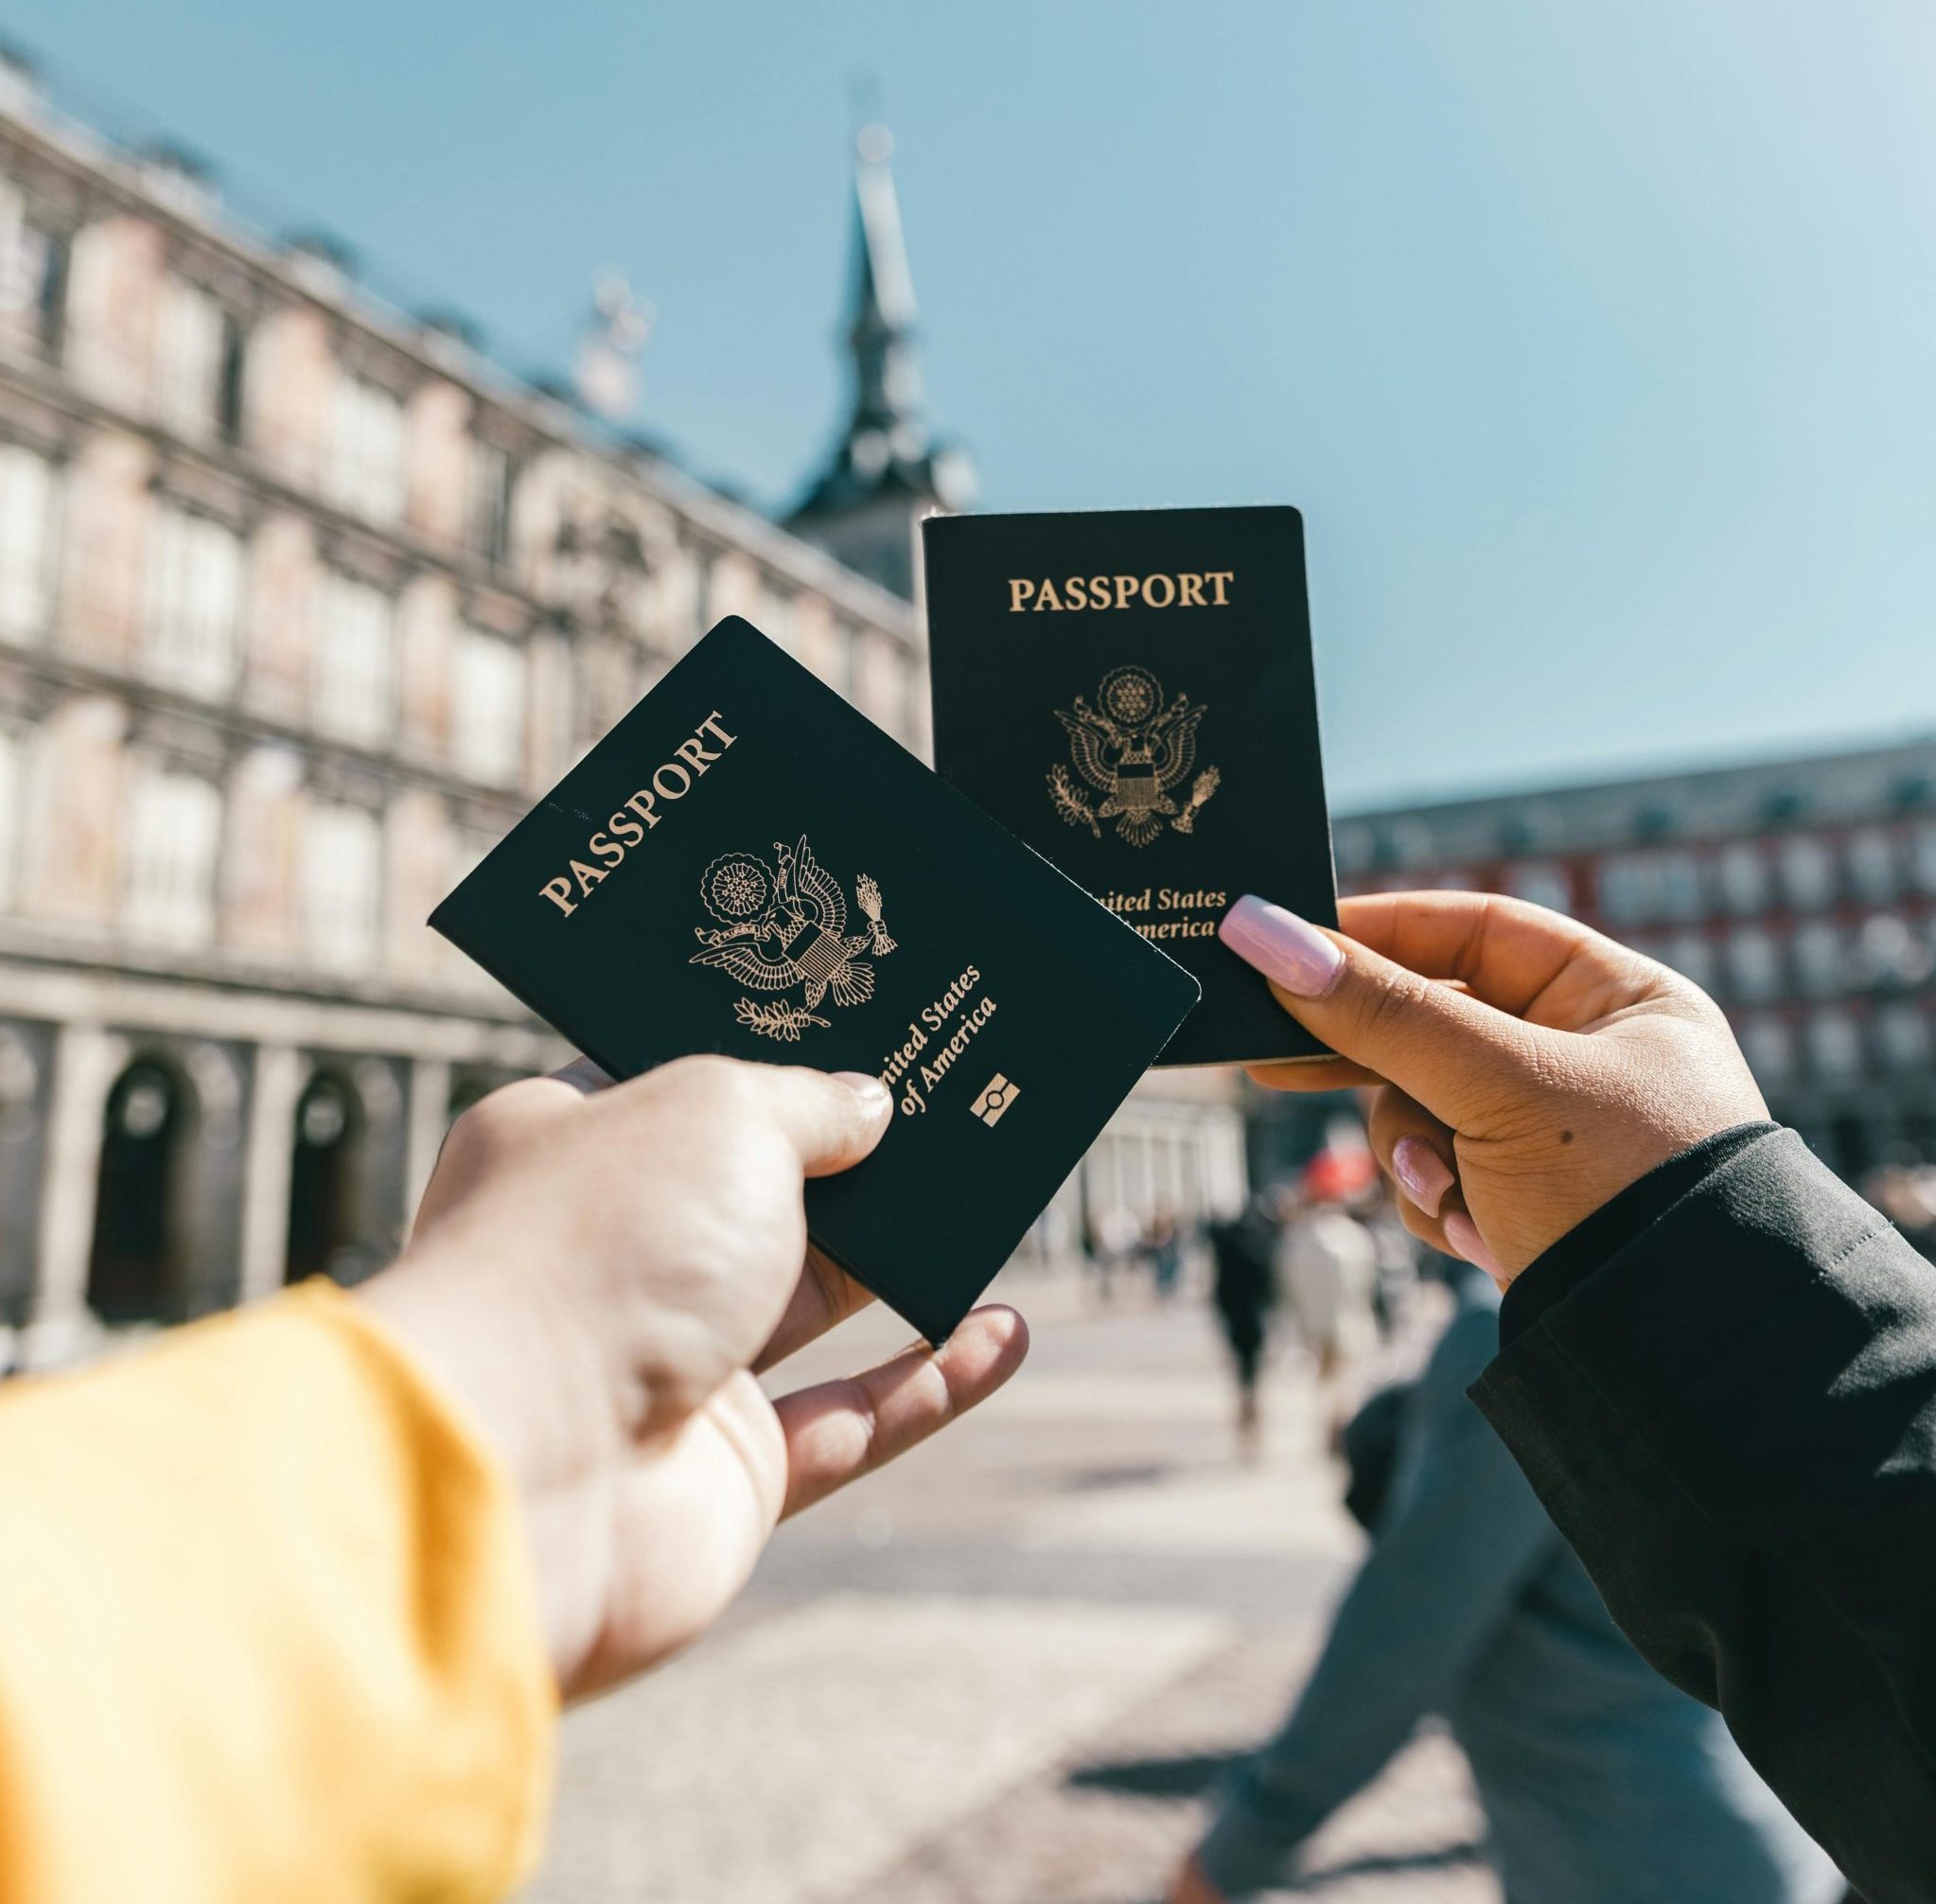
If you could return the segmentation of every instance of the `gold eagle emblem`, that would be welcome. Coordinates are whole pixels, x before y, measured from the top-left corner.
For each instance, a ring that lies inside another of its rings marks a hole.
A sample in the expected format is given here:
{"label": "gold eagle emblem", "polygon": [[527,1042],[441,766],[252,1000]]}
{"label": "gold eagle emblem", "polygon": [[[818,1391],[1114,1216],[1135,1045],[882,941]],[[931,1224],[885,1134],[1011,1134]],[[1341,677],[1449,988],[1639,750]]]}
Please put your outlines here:
{"label": "gold eagle emblem", "polygon": [[879,886],[864,873],[854,882],[856,902],[866,928],[849,933],[847,898],[839,883],[818,864],[803,834],[793,848],[775,841],[773,865],[750,853],[731,852],[715,858],[701,874],[700,898],[718,926],[694,928],[702,947],[688,962],[723,970],[753,993],[784,994],[801,987],[803,1004],[790,997],[740,998],[733,1009],[740,1023],[758,1034],[796,1043],[807,1027],[831,1024],[815,1010],[827,999],[847,1006],[864,1003],[874,995],[875,969],[862,954],[886,955],[897,946],[883,926]]}
{"label": "gold eagle emblem", "polygon": [[1207,709],[1181,694],[1168,702],[1158,678],[1141,666],[1120,666],[1102,677],[1094,709],[1079,695],[1069,709],[1053,711],[1068,735],[1072,762],[1083,780],[1103,798],[1094,807],[1061,762],[1049,771],[1050,800],[1066,824],[1084,825],[1100,839],[1102,820],[1115,819],[1117,835],[1134,846],[1147,845],[1160,835],[1165,820],[1177,832],[1193,832],[1196,817],[1222,783],[1219,769],[1209,766],[1198,774],[1186,802],[1171,798],[1196,764],[1198,728]]}

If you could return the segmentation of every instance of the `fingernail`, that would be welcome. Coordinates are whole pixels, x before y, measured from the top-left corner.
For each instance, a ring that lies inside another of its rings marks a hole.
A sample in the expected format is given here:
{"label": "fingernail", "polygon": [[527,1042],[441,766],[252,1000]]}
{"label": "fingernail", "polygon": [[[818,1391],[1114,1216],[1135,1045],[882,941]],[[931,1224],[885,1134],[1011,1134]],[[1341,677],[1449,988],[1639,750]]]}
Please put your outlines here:
{"label": "fingernail", "polygon": [[1334,941],[1301,916],[1247,893],[1231,907],[1219,925],[1219,937],[1229,949],[1288,991],[1298,996],[1318,997],[1326,995],[1343,968],[1344,953]]}
{"label": "fingernail", "polygon": [[1445,1218],[1444,1226],[1446,1241],[1458,1255],[1498,1280],[1505,1277],[1503,1267],[1484,1241],[1470,1218],[1462,1212],[1455,1211]]}
{"label": "fingernail", "polygon": [[862,1102],[863,1109],[871,1116],[878,1117],[891,1110],[891,1093],[876,1075],[842,1070],[830,1075],[850,1087]]}
{"label": "fingernail", "polygon": [[1444,1194],[1454,1182],[1453,1173],[1434,1148],[1421,1137],[1407,1135],[1397,1141],[1392,1154],[1392,1170],[1410,1199],[1428,1216],[1436,1216]]}

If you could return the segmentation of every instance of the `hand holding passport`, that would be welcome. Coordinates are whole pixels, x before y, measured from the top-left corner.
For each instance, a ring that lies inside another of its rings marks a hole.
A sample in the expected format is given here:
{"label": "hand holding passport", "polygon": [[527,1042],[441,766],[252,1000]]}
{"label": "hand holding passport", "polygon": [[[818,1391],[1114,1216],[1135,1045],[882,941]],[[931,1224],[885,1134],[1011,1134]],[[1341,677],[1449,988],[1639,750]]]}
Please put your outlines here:
{"label": "hand holding passport", "polygon": [[[1149,1065],[1311,1055],[1318,1048],[1274,1006],[1261,980],[1211,938],[1222,907],[1246,889],[1285,892],[1319,919],[1334,918],[1294,511],[1180,511],[1140,516],[967,519],[928,524],[941,779],[746,623],[730,619],[707,634],[436,910],[431,922],[615,1078],[698,1051],[872,1074],[894,1093],[896,1114],[877,1152],[854,1170],[806,1185],[808,1227],[824,1253],[939,1343],[966,1313]],[[1091,636],[1057,574],[1110,583]],[[1011,577],[1047,583],[1063,609],[1012,608]],[[1012,636],[979,599],[991,577],[1001,585],[994,611],[1030,629]],[[1117,568],[1139,586],[1117,607]]]}

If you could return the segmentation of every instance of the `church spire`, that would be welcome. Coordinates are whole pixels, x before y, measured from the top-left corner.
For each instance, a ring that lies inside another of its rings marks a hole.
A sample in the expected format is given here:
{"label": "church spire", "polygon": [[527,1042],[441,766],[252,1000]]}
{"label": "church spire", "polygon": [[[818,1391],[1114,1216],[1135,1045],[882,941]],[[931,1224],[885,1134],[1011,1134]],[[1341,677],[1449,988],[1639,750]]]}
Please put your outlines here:
{"label": "church spire", "polygon": [[889,164],[893,139],[884,126],[871,123],[857,134],[854,147],[853,264],[847,342],[852,362],[853,400],[848,423],[830,458],[791,517],[788,526],[884,585],[911,598],[914,592],[914,538],[919,520],[939,508],[961,507],[972,498],[973,474],[962,452],[933,444],[923,412],[923,395],[914,344],[916,309],[898,203]]}
{"label": "church spire", "polygon": [[869,432],[881,432],[892,450],[918,454],[925,446],[925,428],[920,416],[920,378],[913,346],[915,307],[896,192],[889,165],[893,140],[884,126],[864,127],[855,143],[853,311],[848,336],[855,375],[854,408],[847,440]]}

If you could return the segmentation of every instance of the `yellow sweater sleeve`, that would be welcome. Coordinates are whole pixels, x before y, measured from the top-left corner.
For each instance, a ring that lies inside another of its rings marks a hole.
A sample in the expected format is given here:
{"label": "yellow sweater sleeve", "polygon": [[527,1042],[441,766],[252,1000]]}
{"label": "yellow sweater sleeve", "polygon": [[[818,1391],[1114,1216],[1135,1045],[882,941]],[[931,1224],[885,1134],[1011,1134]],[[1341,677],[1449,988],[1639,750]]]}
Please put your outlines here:
{"label": "yellow sweater sleeve", "polygon": [[502,1897],[530,1870],[543,1824],[556,1709],[529,1568],[509,1482],[402,1350],[340,1291],[317,1282],[255,1308],[177,1331],[143,1356],[81,1375],[0,1387],[0,1898],[15,1904],[461,1904]]}

